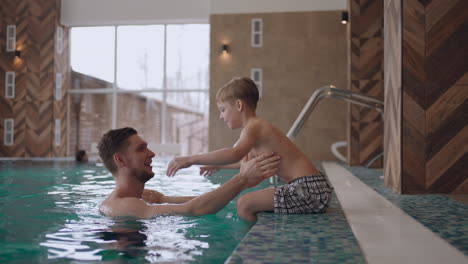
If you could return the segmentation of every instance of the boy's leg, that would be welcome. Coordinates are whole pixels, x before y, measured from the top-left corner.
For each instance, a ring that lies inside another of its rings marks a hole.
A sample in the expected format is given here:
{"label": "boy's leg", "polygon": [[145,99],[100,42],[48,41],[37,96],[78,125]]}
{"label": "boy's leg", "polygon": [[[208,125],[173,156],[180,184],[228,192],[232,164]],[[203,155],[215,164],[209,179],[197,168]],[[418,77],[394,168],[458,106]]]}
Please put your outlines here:
{"label": "boy's leg", "polygon": [[256,213],[260,212],[269,211],[274,211],[274,196],[275,188],[269,188],[261,190],[252,192],[242,195],[237,201],[237,209],[238,215],[247,220],[252,221],[256,221],[257,219]]}

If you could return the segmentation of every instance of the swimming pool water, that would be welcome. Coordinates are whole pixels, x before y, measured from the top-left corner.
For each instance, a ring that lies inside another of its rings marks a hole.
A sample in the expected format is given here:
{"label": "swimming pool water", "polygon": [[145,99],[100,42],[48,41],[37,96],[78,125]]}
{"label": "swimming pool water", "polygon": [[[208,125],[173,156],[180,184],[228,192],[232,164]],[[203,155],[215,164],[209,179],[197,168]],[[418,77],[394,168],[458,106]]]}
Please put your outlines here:
{"label": "swimming pool water", "polygon": [[[128,219],[113,219],[99,215],[98,204],[113,190],[114,184],[112,177],[101,164],[78,165],[73,162],[52,162],[0,161],[0,263],[93,263],[100,260],[129,263],[152,263],[156,262],[177,263],[223,263],[246,234],[253,224],[238,218],[235,208],[235,201],[231,201],[225,208],[216,214],[201,217],[161,216],[146,220]],[[180,171],[174,178],[164,176],[167,161],[154,162],[155,177],[147,183],[146,188],[158,190],[167,195],[198,195],[213,189],[233,175],[237,171],[229,171],[215,175],[209,179],[198,176],[198,168],[194,167]],[[249,191],[265,187],[269,183],[265,182]]]}

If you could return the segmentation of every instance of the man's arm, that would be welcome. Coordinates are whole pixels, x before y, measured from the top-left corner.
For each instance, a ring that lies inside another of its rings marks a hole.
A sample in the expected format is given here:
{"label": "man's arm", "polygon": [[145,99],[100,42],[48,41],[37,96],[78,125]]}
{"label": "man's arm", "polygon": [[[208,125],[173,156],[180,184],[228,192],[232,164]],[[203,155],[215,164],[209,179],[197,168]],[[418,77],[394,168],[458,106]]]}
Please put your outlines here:
{"label": "man's arm", "polygon": [[149,205],[141,199],[135,198],[122,198],[118,203],[113,206],[113,210],[100,209],[107,215],[112,216],[131,216],[141,218],[150,218],[158,215],[169,214],[196,215],[213,214],[220,210],[243,190],[254,186],[275,174],[280,161],[280,157],[273,154],[262,155],[254,159],[242,164],[240,173],[235,176],[218,188],[195,198],[183,204],[179,204]]}
{"label": "man's arm", "polygon": [[149,203],[159,203],[157,204],[166,203],[179,204],[187,202],[192,199],[196,197],[197,196],[166,196],[158,191],[145,189],[142,195],[142,199]]}
{"label": "man's arm", "polygon": [[257,139],[257,135],[255,127],[249,126],[251,127],[245,127],[242,131],[240,137],[235,146],[197,155],[182,157],[177,157],[172,160],[169,164],[166,173],[169,176],[173,176],[179,169],[186,168],[190,166],[195,164],[202,165],[220,165],[231,164],[239,162],[242,158],[246,156],[249,152],[255,145]]}

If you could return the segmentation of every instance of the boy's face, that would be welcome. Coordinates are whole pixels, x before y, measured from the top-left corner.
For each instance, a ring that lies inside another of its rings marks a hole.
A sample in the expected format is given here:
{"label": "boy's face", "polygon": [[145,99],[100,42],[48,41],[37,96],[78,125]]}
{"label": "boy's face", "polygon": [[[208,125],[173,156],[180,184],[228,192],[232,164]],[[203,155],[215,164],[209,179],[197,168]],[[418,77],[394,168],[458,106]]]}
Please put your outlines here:
{"label": "boy's face", "polygon": [[226,123],[229,128],[234,129],[241,127],[242,123],[241,122],[241,118],[240,113],[236,107],[236,106],[235,102],[229,102],[225,101],[223,102],[219,102],[217,103],[218,109],[220,113],[220,119],[222,119]]}

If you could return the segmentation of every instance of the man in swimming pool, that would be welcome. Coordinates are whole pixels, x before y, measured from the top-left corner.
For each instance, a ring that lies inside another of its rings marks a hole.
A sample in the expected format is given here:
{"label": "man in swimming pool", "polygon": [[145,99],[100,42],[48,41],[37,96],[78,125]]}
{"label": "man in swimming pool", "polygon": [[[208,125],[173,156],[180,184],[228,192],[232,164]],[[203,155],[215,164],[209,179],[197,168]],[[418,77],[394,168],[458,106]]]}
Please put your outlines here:
{"label": "man in swimming pool", "polygon": [[281,158],[273,154],[265,154],[241,164],[240,172],[220,187],[197,197],[176,197],[166,196],[156,191],[144,189],[144,184],[154,176],[151,165],[152,159],[155,155],[148,147],[147,143],[138,134],[135,129],[127,127],[108,131],[101,139],[98,145],[99,155],[105,166],[113,175],[116,182],[114,190],[101,204],[99,208],[100,212],[109,217],[127,216],[141,218],[149,218],[160,215],[167,214],[196,215],[213,214],[219,211],[231,200],[243,190],[255,186],[263,180],[272,176],[276,173]]}

